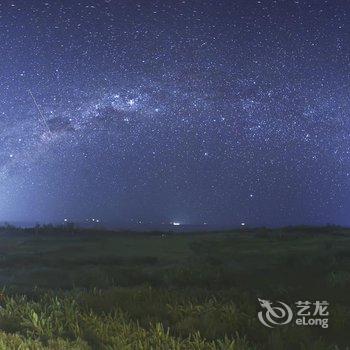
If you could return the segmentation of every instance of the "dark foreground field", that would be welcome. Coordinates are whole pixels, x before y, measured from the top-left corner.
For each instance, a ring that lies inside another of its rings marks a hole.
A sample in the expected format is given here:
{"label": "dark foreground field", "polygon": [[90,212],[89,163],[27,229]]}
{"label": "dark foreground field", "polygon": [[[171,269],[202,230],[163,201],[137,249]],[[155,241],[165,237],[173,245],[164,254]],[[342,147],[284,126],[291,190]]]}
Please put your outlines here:
{"label": "dark foreground field", "polygon": [[[4,289],[1,297],[0,322],[0,349],[242,349],[345,349],[350,343],[350,232],[339,228],[314,229],[295,228],[275,231],[262,230],[205,234],[118,234],[77,232],[72,234],[40,231],[36,233],[3,231],[0,235],[0,282]],[[257,298],[282,301],[290,305],[300,300],[325,300],[329,302],[329,328],[325,329],[318,326],[298,326],[291,324],[267,328],[259,322],[257,314],[260,309]]]}

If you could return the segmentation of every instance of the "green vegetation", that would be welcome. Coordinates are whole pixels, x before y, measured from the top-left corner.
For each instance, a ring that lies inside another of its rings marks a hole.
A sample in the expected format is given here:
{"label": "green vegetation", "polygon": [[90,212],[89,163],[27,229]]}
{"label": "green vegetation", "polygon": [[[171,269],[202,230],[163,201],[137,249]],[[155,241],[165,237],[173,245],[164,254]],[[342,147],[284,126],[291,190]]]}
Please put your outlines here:
{"label": "green vegetation", "polygon": [[[24,230],[8,226],[0,229],[0,282],[4,289],[0,297],[0,349],[220,349],[224,350],[269,349],[306,349],[346,349],[350,342],[350,231],[337,227],[315,228],[302,227],[273,230],[264,229],[200,234],[177,233],[171,234],[151,233],[145,234],[119,233],[91,230],[82,231],[72,226],[57,228],[50,226]],[[298,300],[326,300],[330,302],[329,328],[298,326],[291,324],[268,329],[259,322],[257,314],[260,309],[257,298],[283,301],[291,306]]]}

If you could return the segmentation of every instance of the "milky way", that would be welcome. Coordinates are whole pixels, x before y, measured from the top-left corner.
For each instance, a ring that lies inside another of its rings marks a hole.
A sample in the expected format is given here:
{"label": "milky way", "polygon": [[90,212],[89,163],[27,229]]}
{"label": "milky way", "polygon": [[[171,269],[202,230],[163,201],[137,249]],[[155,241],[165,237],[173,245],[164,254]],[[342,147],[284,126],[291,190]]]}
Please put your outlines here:
{"label": "milky way", "polygon": [[350,131],[350,47],[349,43],[350,5],[345,1],[112,1],[29,1],[4,2],[0,6],[0,127],[0,220],[62,222],[65,218],[78,222],[94,217],[107,224],[122,225],[177,222],[220,226],[301,224],[349,224]]}

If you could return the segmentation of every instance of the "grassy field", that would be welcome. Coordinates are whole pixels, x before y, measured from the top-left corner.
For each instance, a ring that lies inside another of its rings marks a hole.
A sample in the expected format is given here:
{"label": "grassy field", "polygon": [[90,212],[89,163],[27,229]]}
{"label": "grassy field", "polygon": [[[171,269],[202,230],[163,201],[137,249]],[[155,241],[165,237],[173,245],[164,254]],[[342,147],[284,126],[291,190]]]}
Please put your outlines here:
{"label": "grassy field", "polygon": [[[0,349],[225,349],[346,349],[350,342],[350,231],[336,227],[318,228],[289,228],[277,230],[260,230],[195,234],[182,233],[172,234],[126,234],[47,228],[23,231],[8,227],[0,229],[0,283],[4,288],[0,298]],[[257,298],[282,301],[290,305],[300,300],[325,300],[329,302],[329,328],[290,324],[268,329],[259,322],[257,314],[261,309]]]}

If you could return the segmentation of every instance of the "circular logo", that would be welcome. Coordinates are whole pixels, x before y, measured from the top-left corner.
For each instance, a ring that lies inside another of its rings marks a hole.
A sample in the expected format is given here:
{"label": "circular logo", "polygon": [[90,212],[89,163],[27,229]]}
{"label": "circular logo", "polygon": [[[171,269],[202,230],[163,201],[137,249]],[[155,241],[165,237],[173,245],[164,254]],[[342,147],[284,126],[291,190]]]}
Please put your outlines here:
{"label": "circular logo", "polygon": [[268,300],[260,299],[258,298],[259,303],[264,310],[259,312],[258,315],[259,320],[263,325],[267,327],[272,328],[277,325],[284,325],[290,323],[293,317],[293,313],[290,307],[286,304],[280,301],[276,302],[277,305],[274,306],[272,302]]}

